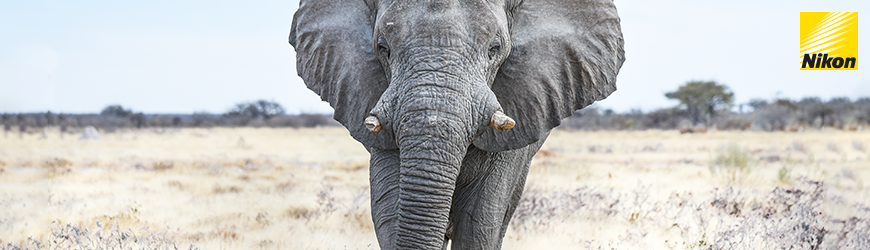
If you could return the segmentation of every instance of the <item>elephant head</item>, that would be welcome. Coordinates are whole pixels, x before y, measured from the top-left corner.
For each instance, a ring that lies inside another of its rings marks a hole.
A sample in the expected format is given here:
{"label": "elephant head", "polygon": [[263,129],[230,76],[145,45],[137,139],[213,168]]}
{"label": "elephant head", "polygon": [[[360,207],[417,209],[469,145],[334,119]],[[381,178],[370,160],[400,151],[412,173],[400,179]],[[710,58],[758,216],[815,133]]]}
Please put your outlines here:
{"label": "elephant head", "polygon": [[289,39],[297,52],[297,70],[307,86],[335,109],[334,118],[345,126],[353,137],[368,148],[398,149],[400,165],[397,238],[395,244],[402,248],[437,248],[443,240],[455,181],[465,153],[471,146],[492,152],[521,148],[545,138],[550,130],[575,111],[606,97],[615,90],[616,76],[624,60],[623,39],[615,6],[611,0],[455,0],[402,1],[398,0],[302,0],[294,17]]}

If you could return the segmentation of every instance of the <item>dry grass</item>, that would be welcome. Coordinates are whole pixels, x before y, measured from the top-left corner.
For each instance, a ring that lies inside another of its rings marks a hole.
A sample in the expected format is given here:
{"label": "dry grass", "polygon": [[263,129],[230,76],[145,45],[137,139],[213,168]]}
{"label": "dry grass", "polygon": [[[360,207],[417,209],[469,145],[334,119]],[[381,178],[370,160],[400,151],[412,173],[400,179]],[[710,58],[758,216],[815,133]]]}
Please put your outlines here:
{"label": "dry grass", "polygon": [[[175,249],[377,249],[369,211],[368,153],[341,128],[295,129],[203,129],[118,131],[102,135],[102,141],[79,141],[77,136],[60,136],[50,130],[46,140],[34,135],[0,137],[0,212],[0,242],[0,249],[30,248],[75,249],[126,248]],[[829,131],[790,133],[734,132],[709,131],[704,134],[680,134],[676,131],[610,132],[555,131],[533,162],[525,194],[504,243],[504,249],[578,248],[599,249],[812,249],[867,249],[870,226],[870,184],[863,182],[870,177],[870,155],[864,147],[870,142],[870,132]]]}

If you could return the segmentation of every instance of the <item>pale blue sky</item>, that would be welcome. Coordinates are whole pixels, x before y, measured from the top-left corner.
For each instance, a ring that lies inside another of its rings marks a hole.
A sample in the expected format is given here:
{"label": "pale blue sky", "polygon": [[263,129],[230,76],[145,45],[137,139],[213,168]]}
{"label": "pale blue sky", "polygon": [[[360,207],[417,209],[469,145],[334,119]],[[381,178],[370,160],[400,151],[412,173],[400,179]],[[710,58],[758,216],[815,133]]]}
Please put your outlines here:
{"label": "pale blue sky", "polygon": [[[296,75],[293,50],[286,40],[297,1],[33,1],[0,1],[0,112],[97,112],[106,105],[117,104],[148,113],[189,113],[197,111],[224,112],[237,102],[261,99],[277,100],[290,112],[331,112],[331,108],[305,87]],[[818,96],[824,98],[870,96],[870,65],[861,65],[870,48],[867,37],[870,32],[870,1],[746,1],[666,0],[662,1],[616,0],[624,33],[627,60],[618,78],[618,90],[599,106],[623,111],[638,107],[646,111],[676,104],[662,95],[689,80],[716,80],[729,86],[735,91],[738,103],[758,98]],[[858,11],[860,20],[859,71],[800,71],[794,56],[798,54],[799,16],[800,11]]]}

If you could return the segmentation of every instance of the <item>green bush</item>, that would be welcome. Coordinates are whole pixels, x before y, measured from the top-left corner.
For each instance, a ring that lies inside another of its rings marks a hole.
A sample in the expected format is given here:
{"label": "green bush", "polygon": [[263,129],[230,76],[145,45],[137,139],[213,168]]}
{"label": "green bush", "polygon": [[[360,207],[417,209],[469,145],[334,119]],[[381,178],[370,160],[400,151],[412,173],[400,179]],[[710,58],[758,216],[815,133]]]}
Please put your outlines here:
{"label": "green bush", "polygon": [[750,166],[752,163],[749,151],[735,144],[731,144],[717,151],[716,156],[710,164],[710,170],[713,175],[723,175],[729,183],[737,183],[742,182],[743,178],[750,170]]}

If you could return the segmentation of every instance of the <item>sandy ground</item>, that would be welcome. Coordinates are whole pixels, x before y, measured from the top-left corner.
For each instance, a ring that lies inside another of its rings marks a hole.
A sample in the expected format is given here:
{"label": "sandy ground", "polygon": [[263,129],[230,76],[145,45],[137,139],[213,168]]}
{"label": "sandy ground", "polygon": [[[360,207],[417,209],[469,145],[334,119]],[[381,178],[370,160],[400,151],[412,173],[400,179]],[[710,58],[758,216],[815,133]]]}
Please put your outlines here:
{"label": "sandy ground", "polygon": [[[368,184],[368,153],[341,128],[289,129],[251,128],[216,128],[212,129],[154,129],[102,132],[102,140],[80,140],[77,134],[60,135],[57,130],[49,130],[46,138],[39,134],[9,134],[0,138],[0,245],[50,241],[65,224],[95,232],[121,229],[140,235],[157,235],[181,248],[218,249],[378,249],[370,218]],[[870,216],[870,210],[863,210],[870,199],[870,145],[870,131],[813,130],[796,133],[735,131],[731,132],[712,131],[704,134],[680,134],[676,131],[607,131],[599,132],[555,130],[533,162],[524,198],[504,242],[504,249],[578,248],[627,249],[683,249],[702,248],[723,242],[724,237],[761,232],[784,232],[801,205],[800,200],[778,202],[773,200],[797,193],[810,195],[813,181],[823,182],[817,210],[807,205],[807,221],[820,220],[826,231],[854,217],[859,229],[840,229],[846,236],[857,232]],[[781,243],[751,237],[736,248],[766,248]],[[787,219],[770,221],[771,216],[752,216],[768,210]],[[745,160],[743,164],[727,164],[732,155]],[[760,229],[753,224],[774,225]],[[789,202],[786,209],[776,208]]]}

